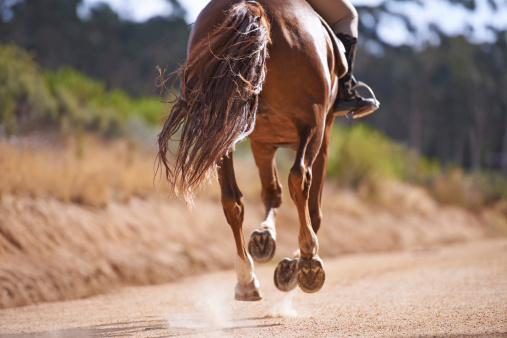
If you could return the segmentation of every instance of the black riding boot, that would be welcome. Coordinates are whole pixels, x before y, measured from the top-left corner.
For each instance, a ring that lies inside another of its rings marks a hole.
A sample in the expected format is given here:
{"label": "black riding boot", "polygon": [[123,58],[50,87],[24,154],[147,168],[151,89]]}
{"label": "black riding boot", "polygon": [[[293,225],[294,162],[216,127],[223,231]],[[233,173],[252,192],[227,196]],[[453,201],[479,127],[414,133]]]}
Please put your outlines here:
{"label": "black riding boot", "polygon": [[362,98],[354,88],[357,84],[352,74],[354,66],[354,63],[357,46],[357,38],[347,34],[339,33],[336,35],[342,42],[345,48],[345,54],[348,65],[348,71],[339,81],[338,95],[334,105],[334,110],[337,112],[345,112],[347,113],[352,112],[354,118],[362,117],[371,113],[378,109],[379,103],[375,98]]}

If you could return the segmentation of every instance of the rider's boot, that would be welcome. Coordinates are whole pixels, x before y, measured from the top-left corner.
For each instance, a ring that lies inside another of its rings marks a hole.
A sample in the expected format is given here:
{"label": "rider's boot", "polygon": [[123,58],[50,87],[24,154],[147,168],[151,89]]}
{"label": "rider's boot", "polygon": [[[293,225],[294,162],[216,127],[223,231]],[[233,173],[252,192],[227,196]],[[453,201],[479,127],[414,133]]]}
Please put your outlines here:
{"label": "rider's boot", "polygon": [[348,71],[339,81],[338,95],[334,105],[334,112],[349,113],[350,111],[355,119],[372,113],[379,108],[379,102],[374,98],[362,98],[355,89],[357,82],[352,74],[357,46],[357,38],[347,34],[337,33],[337,37],[341,40],[345,48],[345,54],[348,65]]}

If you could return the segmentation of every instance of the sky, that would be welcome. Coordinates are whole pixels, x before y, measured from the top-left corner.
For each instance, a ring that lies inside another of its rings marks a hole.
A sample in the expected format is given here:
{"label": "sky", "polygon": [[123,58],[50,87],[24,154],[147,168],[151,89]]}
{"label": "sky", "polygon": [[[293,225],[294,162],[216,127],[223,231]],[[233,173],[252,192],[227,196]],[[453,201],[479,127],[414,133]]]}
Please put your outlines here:
{"label": "sky", "polygon": [[[420,28],[418,40],[423,41],[432,39],[431,33],[428,29],[429,23],[436,23],[446,34],[456,35],[467,31],[467,27],[473,27],[473,33],[470,33],[472,41],[493,41],[494,37],[493,33],[487,29],[487,25],[502,28],[507,28],[507,0],[497,0],[498,9],[495,13],[487,4],[488,0],[476,0],[477,6],[476,10],[473,14],[458,5],[450,5],[446,0],[423,0],[422,6],[411,3],[398,2],[392,5],[391,11],[410,15],[413,25]],[[167,0],[84,0],[84,4],[80,10],[84,14],[90,6],[100,2],[106,2],[124,18],[141,22],[157,15],[168,15],[171,11],[171,6]],[[413,44],[414,39],[405,29],[401,19],[386,14],[381,19],[378,27],[380,35],[384,41],[393,45]],[[188,22],[194,22],[201,9],[205,7],[209,0],[180,0],[181,5],[186,9]],[[378,5],[382,0],[352,0],[353,5]],[[368,17],[359,19],[367,22]]]}

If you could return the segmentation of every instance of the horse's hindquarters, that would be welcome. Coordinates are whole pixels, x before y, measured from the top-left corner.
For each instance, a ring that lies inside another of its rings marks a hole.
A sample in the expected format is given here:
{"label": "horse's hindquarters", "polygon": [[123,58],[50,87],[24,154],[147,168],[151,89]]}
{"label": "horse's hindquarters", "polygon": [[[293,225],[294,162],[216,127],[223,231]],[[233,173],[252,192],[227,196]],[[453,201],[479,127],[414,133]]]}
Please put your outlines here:
{"label": "horse's hindquarters", "polygon": [[[275,235],[274,222],[276,211],[281,203],[281,189],[276,172],[274,153],[278,145],[290,145],[296,147],[296,158],[289,175],[289,191],[298,211],[300,259],[294,264],[288,264],[289,275],[287,281],[287,288],[293,288],[295,278],[305,292],[315,292],[321,288],[325,278],[322,263],[318,257],[317,222],[320,205],[311,182],[316,181],[319,190],[325,171],[325,152],[320,151],[327,134],[330,109],[336,95],[339,69],[339,63],[333,41],[318,17],[305,0],[261,0],[255,1],[213,0],[198,17],[189,44],[189,57],[183,70],[182,97],[175,111],[178,115],[170,121],[161,143],[174,134],[175,126],[184,122],[182,138],[183,150],[177,157],[180,166],[173,173],[185,175],[190,173],[190,180],[181,179],[191,187],[208,173],[218,169],[224,213],[234,235],[237,251],[237,275],[236,300],[260,300],[257,280],[254,275],[252,259],[246,248],[243,236],[244,204],[234,173],[232,154],[235,143],[251,131],[252,147],[263,185],[262,197],[267,211],[265,222]],[[268,260],[273,256],[276,244],[274,235],[261,227],[260,232],[254,232],[250,246],[251,255],[262,261]],[[317,170],[311,171],[315,161]],[[188,135],[187,131],[198,131]]]}

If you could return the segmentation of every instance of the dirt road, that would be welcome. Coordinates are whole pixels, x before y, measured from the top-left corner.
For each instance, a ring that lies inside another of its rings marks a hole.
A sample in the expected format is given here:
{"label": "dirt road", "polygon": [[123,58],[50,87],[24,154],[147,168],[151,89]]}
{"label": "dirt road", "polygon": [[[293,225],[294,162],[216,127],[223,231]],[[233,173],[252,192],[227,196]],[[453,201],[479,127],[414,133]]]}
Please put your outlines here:
{"label": "dirt road", "polygon": [[281,336],[285,337],[328,336],[452,336],[458,335],[507,336],[507,239],[497,239],[428,249],[391,253],[352,255],[325,261],[326,282],[322,290],[315,294],[305,294],[298,290],[287,295],[276,290],[272,282],[273,265],[265,265],[256,269],[264,296],[263,301],[250,303],[233,301],[235,275],[233,270],[186,279],[180,282],[156,286],[124,288],[111,293],[82,300],[45,304],[0,310],[0,335],[5,336],[82,337],[95,336],[103,337],[122,336],[149,337],[172,336],[218,337]]}

